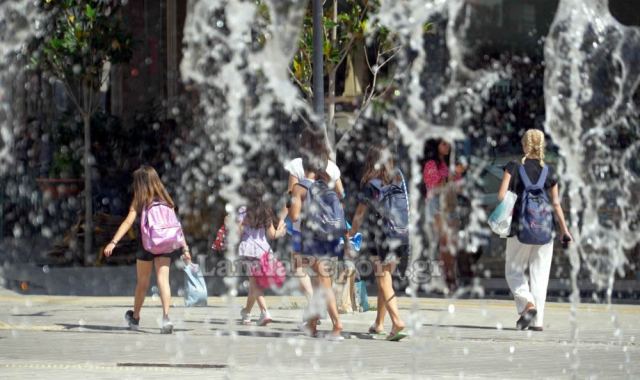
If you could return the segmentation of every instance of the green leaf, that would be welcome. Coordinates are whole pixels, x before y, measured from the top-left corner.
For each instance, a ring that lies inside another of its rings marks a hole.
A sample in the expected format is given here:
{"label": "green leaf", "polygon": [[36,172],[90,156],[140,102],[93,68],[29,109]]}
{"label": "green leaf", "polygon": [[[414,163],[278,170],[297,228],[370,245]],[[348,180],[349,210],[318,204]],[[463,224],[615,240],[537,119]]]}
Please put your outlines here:
{"label": "green leaf", "polygon": [[85,13],[88,18],[93,21],[96,17],[96,10],[89,4],[87,4],[86,7]]}

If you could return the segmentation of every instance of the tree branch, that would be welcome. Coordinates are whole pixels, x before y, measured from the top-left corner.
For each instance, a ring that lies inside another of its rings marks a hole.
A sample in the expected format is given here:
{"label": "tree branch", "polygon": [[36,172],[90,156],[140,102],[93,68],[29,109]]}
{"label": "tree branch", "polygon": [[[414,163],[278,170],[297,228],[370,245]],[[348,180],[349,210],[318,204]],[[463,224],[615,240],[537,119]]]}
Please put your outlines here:
{"label": "tree branch", "polygon": [[302,82],[296,78],[295,74],[293,72],[289,66],[288,69],[290,75],[303,92],[310,98],[313,96],[313,91],[309,89],[306,89]]}
{"label": "tree branch", "polygon": [[[366,87],[364,94],[363,101],[348,129],[336,144],[336,149],[339,149],[341,145],[345,143],[349,137],[350,133],[362,115],[368,108],[373,100],[378,98],[385,93],[391,88],[392,84],[390,84],[384,89],[376,95],[376,87],[379,70],[391,61],[395,57],[402,47],[398,46],[383,52],[379,52],[376,58],[375,69],[371,66],[366,53],[366,46],[364,46],[367,66],[373,75],[372,83]],[[378,63],[381,57],[390,51],[394,51],[393,54],[385,59],[379,64]]]}

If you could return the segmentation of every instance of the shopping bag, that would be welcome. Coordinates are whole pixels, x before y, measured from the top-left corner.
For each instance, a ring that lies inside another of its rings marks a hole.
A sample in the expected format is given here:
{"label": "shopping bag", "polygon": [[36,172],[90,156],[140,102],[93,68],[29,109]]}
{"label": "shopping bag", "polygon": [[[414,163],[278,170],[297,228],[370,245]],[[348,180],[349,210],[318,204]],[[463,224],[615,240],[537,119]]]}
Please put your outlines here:
{"label": "shopping bag", "polygon": [[185,306],[189,307],[194,306],[207,306],[207,289],[203,274],[198,264],[190,263],[184,266],[185,278],[184,294]]}
{"label": "shopping bag", "polygon": [[346,266],[341,268],[334,283],[334,287],[333,289],[337,304],[338,312],[342,314],[347,313],[351,313],[358,310],[352,302],[354,297],[353,294],[355,291],[355,282],[356,272],[355,267]]}
{"label": "shopping bag", "polygon": [[501,201],[490,215],[488,219],[488,223],[492,231],[502,237],[505,237],[509,235],[511,226],[513,211],[517,196],[514,192],[508,191],[503,200]]}
{"label": "shopping bag", "polygon": [[369,310],[368,296],[366,286],[366,282],[362,280],[355,282],[355,286],[356,298],[358,305],[359,311],[364,312]]}

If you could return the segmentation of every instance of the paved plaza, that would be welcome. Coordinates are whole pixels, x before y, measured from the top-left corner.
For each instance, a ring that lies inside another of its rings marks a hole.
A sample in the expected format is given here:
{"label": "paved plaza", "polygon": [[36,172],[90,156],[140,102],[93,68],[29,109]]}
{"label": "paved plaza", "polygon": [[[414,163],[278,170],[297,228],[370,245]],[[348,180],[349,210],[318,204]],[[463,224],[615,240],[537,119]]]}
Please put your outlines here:
{"label": "paved plaza", "polygon": [[[238,325],[237,315],[244,298],[209,298],[209,307],[183,308],[181,298],[173,298],[176,305],[170,313],[176,327],[174,335],[159,335],[159,301],[149,298],[142,313],[141,330],[137,332],[127,330],[122,316],[132,302],[131,297],[89,297],[27,296],[0,290],[0,379],[42,378],[53,379],[109,378],[118,379],[152,378],[156,379],[219,378],[285,379],[312,376],[319,378],[386,379],[405,378],[571,378],[640,378],[640,306],[580,304],[576,310],[578,331],[576,345],[571,340],[571,304],[548,303],[544,332],[517,331],[514,327],[516,318],[512,301],[400,298],[401,312],[408,324],[420,325],[410,338],[395,344],[365,333],[376,315],[374,311],[343,316],[346,339],[340,343],[306,336],[297,329],[304,300],[299,297],[267,297],[275,321],[267,327]],[[328,330],[330,323],[324,320],[320,330]]]}

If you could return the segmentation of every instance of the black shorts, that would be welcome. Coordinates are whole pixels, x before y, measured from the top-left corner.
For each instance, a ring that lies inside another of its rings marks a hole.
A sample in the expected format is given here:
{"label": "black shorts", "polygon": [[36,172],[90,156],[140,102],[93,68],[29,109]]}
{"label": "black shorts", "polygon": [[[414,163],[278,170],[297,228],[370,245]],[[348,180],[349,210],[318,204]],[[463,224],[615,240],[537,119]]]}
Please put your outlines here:
{"label": "black shorts", "polygon": [[365,232],[363,238],[363,252],[369,256],[377,256],[381,262],[385,262],[389,259],[397,259],[396,261],[400,260],[409,256],[409,246],[406,244],[400,244],[399,241],[392,241],[386,237],[381,228],[374,227]]}
{"label": "black shorts", "polygon": [[177,250],[170,253],[164,254],[153,254],[142,249],[139,249],[137,253],[136,254],[136,258],[137,260],[146,261],[152,261],[157,257],[165,257],[169,258],[173,260],[177,258],[181,255],[181,250]]}
{"label": "black shorts", "polygon": [[408,258],[409,254],[409,245],[404,245],[394,244],[392,248],[384,242],[381,244],[379,244],[369,250],[370,256],[377,256],[381,262],[385,263],[389,262],[393,262],[400,263],[404,259]]}

